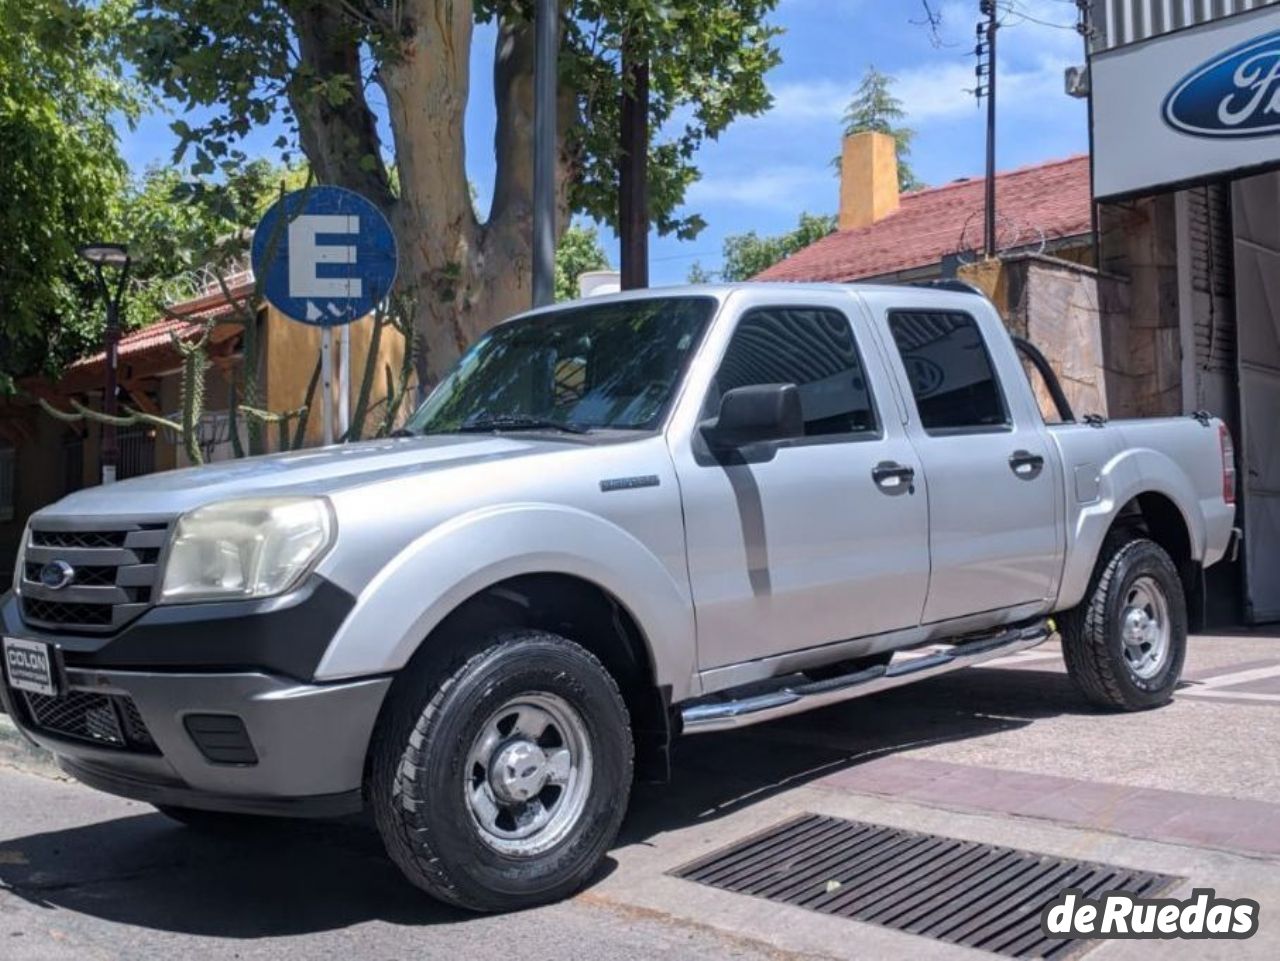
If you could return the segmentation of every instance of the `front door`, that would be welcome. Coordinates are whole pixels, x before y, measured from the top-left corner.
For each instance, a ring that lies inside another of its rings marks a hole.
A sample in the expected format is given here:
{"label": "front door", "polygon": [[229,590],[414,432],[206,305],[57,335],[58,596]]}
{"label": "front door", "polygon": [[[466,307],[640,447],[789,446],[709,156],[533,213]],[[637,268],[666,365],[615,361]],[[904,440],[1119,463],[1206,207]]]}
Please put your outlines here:
{"label": "front door", "polygon": [[1058,514],[1060,469],[1040,415],[1031,405],[1026,377],[994,311],[985,305],[971,313],[953,310],[891,309],[886,314],[887,325],[901,365],[897,372],[912,390],[915,411],[907,424],[928,481],[932,572],[924,616],[925,623],[1033,604],[1046,605],[1056,592],[1062,557]]}
{"label": "front door", "polygon": [[[697,431],[673,449],[684,503],[691,585],[697,620],[700,667],[705,670],[919,624],[929,571],[927,497],[912,447],[904,432],[889,377],[867,335],[866,322],[850,295],[835,294],[793,307],[763,306],[743,309],[711,380],[701,386],[701,418],[715,417],[723,392],[747,385],[793,383],[799,388],[805,423],[804,437],[744,449],[739,456],[713,458]],[[884,465],[899,465],[896,475]]]}

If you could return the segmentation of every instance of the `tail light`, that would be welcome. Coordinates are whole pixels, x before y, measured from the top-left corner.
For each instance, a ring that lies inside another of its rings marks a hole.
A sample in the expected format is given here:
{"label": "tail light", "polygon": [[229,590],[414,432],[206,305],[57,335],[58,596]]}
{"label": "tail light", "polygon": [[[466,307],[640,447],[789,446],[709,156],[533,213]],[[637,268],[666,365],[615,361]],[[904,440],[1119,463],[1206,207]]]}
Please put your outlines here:
{"label": "tail light", "polygon": [[1226,425],[1220,425],[1219,429],[1222,463],[1222,496],[1225,503],[1233,505],[1236,501],[1236,472],[1234,444],[1229,430]]}

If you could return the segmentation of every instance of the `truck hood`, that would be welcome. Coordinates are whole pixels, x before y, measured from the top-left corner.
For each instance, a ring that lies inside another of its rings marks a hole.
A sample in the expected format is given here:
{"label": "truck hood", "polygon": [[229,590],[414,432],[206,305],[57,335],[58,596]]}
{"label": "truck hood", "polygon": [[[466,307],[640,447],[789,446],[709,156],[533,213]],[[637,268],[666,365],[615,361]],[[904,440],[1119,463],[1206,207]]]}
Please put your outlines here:
{"label": "truck hood", "polygon": [[166,471],[78,491],[37,512],[33,517],[126,515],[131,517],[170,516],[215,501],[266,494],[325,494],[410,473],[416,474],[525,457],[544,456],[574,448],[579,444],[540,434],[536,440],[519,437],[486,435],[438,435],[429,437],[384,439],[227,461],[199,467]]}

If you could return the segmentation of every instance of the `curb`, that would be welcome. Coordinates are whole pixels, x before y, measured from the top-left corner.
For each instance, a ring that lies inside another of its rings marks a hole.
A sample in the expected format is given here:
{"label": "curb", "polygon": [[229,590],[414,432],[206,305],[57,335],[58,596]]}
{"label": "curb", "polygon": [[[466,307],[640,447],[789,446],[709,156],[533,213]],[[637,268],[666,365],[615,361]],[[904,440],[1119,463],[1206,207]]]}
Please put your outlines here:
{"label": "curb", "polygon": [[24,738],[7,715],[0,712],[0,767],[14,768],[24,772],[51,778],[64,779],[66,777],[57,765],[52,754],[33,745]]}

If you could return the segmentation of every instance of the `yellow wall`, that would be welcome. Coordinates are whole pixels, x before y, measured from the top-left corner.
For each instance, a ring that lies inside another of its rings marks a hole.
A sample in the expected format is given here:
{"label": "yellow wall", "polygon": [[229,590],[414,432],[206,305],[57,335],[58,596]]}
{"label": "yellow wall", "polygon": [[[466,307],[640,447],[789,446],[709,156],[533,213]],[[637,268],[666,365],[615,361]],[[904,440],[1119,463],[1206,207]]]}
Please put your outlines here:
{"label": "yellow wall", "polygon": [[[264,406],[275,412],[292,410],[305,403],[306,390],[320,352],[321,332],[320,328],[290,320],[268,305],[265,329]],[[370,408],[386,395],[386,368],[390,367],[393,383],[398,381],[404,350],[404,338],[392,326],[383,327],[369,399]],[[368,316],[350,325],[352,360],[350,379],[350,409],[353,415],[369,351],[374,325],[372,317]],[[309,417],[306,441],[308,446],[321,444],[323,438],[322,387],[318,385]],[[340,332],[335,328],[333,336],[335,390],[338,379]],[[364,436],[372,435],[384,407],[380,405],[367,420]],[[276,430],[272,428],[265,433],[271,450],[276,448]]]}

